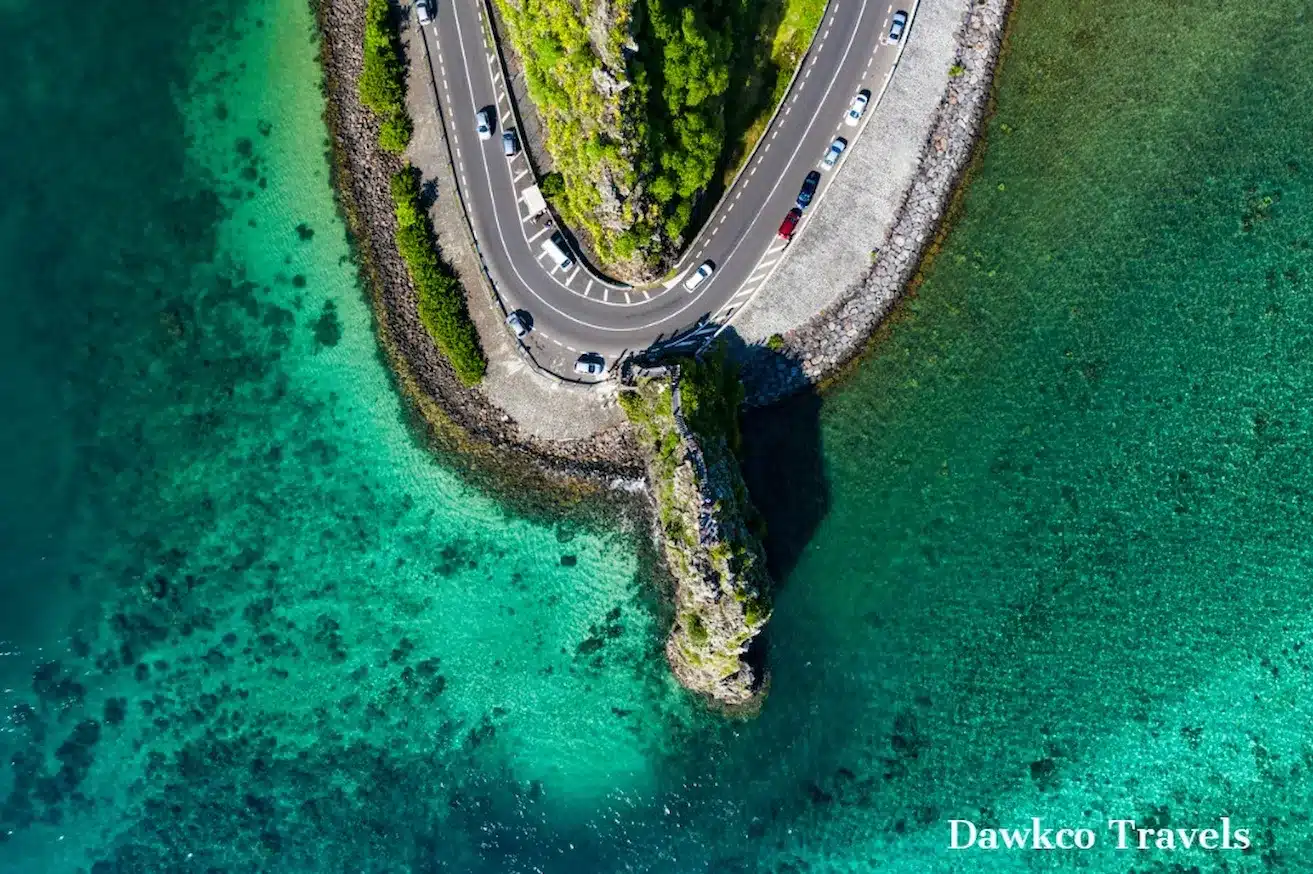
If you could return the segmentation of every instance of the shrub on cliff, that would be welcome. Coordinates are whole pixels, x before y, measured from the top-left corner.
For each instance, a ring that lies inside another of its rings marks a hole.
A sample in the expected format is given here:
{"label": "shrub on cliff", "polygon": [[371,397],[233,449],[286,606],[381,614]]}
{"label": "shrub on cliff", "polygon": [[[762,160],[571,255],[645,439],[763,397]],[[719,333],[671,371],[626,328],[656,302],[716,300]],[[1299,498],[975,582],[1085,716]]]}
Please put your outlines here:
{"label": "shrub on cliff", "polygon": [[703,355],[701,360],[681,359],[681,397],[683,412],[691,428],[700,435],[724,437],[731,451],[738,453],[740,445],[739,411],[744,399],[744,392],[737,366],[729,356],[726,345],[719,343]]}
{"label": "shrub on cliff", "polygon": [[379,143],[384,150],[399,154],[408,146],[413,129],[405,104],[406,80],[406,69],[402,55],[396,21],[389,0],[369,0],[366,8],[362,71],[358,83],[358,92],[362,103],[379,117],[381,124]]}
{"label": "shrub on cliff", "polygon": [[475,327],[470,318],[462,288],[457,278],[441,258],[428,216],[421,203],[418,170],[408,166],[391,178],[391,190],[398,227],[396,234],[397,247],[415,286],[421,322],[463,383],[470,385],[478,383],[486,372],[486,363]]}

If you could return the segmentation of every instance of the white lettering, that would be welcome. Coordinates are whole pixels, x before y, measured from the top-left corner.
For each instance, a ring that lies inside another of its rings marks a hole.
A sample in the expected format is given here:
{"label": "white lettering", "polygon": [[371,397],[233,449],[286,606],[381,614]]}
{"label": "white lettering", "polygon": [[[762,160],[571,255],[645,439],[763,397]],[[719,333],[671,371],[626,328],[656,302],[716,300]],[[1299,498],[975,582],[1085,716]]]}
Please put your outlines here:
{"label": "white lettering", "polygon": [[1014,830],[1000,829],[999,832],[1003,839],[1003,843],[1006,848],[1024,848],[1028,837],[1027,833],[1019,829]]}
{"label": "white lettering", "polygon": [[1075,837],[1076,845],[1079,849],[1087,850],[1094,846],[1096,838],[1094,831],[1087,828],[1076,829]]}
{"label": "white lettering", "polygon": [[[950,849],[964,849],[972,846],[975,842],[977,835],[977,828],[973,822],[964,820],[950,820]],[[958,832],[959,823],[965,825],[969,830],[969,837],[965,844],[959,843]]]}
{"label": "white lettering", "polygon": [[1110,829],[1116,826],[1118,833],[1118,840],[1117,849],[1123,850],[1127,848],[1127,826],[1134,827],[1134,820],[1128,819],[1108,820],[1107,827]]}
{"label": "white lettering", "polygon": [[1249,849],[1251,845],[1249,833],[1250,829],[1236,829],[1232,835],[1236,842],[1236,848],[1243,850]]}
{"label": "white lettering", "polygon": [[1214,829],[1206,829],[1199,834],[1199,844],[1202,849],[1210,850],[1217,849],[1217,841],[1219,837],[1219,833]]}
{"label": "white lettering", "polygon": [[1045,829],[1041,832],[1040,827],[1041,819],[1035,816],[1032,820],[1032,831],[1033,839],[1032,848],[1037,850],[1042,849],[1050,850],[1055,849],[1049,838],[1052,829]]}
{"label": "white lettering", "polygon": [[1169,829],[1161,829],[1157,831],[1157,836],[1156,844],[1159,849],[1170,850],[1175,850],[1175,844],[1173,831]]}

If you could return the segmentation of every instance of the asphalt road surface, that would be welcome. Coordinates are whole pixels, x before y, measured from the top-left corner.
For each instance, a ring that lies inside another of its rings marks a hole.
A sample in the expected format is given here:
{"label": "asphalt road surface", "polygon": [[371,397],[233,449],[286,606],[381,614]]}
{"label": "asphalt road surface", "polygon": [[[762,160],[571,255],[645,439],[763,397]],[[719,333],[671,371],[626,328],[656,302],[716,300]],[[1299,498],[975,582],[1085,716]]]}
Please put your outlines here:
{"label": "asphalt road surface", "polygon": [[[423,29],[463,195],[485,263],[507,310],[523,309],[532,316],[533,330],[524,340],[542,366],[566,378],[577,378],[571,367],[581,352],[601,353],[610,368],[622,354],[676,338],[686,343],[694,342],[746,303],[768,277],[787,244],[776,234],[810,170],[822,170],[821,160],[837,136],[851,142],[860,134],[911,30],[910,23],[899,44],[886,43],[891,17],[903,7],[885,0],[833,0],[790,94],[756,151],[679,263],[678,276],[666,284],[640,289],[605,279],[576,258],[573,266],[562,270],[541,247],[558,230],[531,214],[520,193],[536,181],[522,150],[509,160],[503,153],[502,131],[516,124],[498,58],[489,52],[484,34],[483,5],[475,0],[438,0],[434,23]],[[843,119],[856,94],[867,89],[872,98],[859,126],[847,126]],[[707,259],[715,265],[714,273],[692,293],[685,290],[684,280]],[[490,137],[482,140],[476,128],[476,112],[486,108],[493,123]],[[842,157],[834,168],[822,171],[817,199],[843,164]],[[805,233],[806,210],[797,234]]]}

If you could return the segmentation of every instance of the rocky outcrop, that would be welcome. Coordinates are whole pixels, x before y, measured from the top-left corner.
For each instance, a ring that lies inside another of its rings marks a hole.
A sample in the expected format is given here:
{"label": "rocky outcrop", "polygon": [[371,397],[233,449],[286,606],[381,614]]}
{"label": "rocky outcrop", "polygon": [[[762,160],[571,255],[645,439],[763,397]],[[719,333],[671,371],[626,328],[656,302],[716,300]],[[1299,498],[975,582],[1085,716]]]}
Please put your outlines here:
{"label": "rocky outcrop", "polygon": [[[764,550],[754,527],[760,527],[731,444],[737,441],[738,396],[726,396],[715,379],[699,372],[696,386],[699,426],[695,429],[685,417],[680,366],[635,378],[621,400],[638,434],[648,462],[648,477],[657,512],[658,539],[674,586],[675,618],[664,650],[678,682],[730,713],[752,713],[759,706],[765,687],[765,674],[757,641],[770,616],[770,585]],[[715,427],[716,417],[704,413],[718,404],[736,420],[731,427]],[[689,363],[682,372],[700,368]]]}

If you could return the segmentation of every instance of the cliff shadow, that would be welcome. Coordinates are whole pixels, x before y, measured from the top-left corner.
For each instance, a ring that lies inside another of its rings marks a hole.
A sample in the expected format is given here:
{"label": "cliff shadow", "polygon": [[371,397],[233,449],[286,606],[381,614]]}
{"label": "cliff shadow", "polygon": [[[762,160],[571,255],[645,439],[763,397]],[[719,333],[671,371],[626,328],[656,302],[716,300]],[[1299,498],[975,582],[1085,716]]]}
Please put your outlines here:
{"label": "cliff shadow", "polygon": [[[745,407],[741,416],[742,442],[740,464],[750,495],[766,525],[765,543],[770,573],[777,586],[786,581],[830,508],[830,491],[824,468],[820,422],[822,398],[808,385],[784,399],[771,404]],[[730,326],[721,336],[740,365],[746,395],[752,399],[775,384],[793,383],[794,375],[801,372],[797,361],[785,351],[772,349],[761,343],[745,343]]]}

